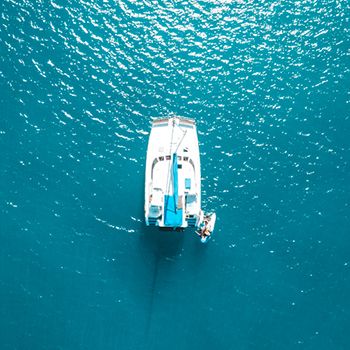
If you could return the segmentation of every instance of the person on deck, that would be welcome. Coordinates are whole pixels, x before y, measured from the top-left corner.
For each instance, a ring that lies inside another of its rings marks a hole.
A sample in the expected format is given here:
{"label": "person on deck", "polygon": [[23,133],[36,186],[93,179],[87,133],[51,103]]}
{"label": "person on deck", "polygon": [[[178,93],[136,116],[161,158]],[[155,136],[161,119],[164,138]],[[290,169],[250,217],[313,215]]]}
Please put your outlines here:
{"label": "person on deck", "polygon": [[210,236],[210,231],[208,227],[209,221],[207,217],[205,217],[204,220],[204,224],[203,228],[201,228],[198,232],[197,230],[197,234],[202,238],[205,238]]}
{"label": "person on deck", "polygon": [[204,238],[208,237],[209,235],[210,237],[210,231],[208,227],[206,226],[205,226],[201,233],[201,237]]}

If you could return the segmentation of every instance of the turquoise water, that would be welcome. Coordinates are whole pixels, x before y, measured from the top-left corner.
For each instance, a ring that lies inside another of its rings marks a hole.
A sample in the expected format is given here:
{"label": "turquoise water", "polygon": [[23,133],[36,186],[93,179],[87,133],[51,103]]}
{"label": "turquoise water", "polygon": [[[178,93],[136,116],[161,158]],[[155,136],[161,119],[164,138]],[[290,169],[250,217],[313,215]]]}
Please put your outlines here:
{"label": "turquoise water", "polygon": [[[349,1],[228,1],[36,1],[2,0],[0,6],[0,147],[0,342],[2,350],[23,349],[308,349],[342,350],[350,348],[350,211],[349,13]],[[203,209],[216,211],[218,217],[215,234],[209,244],[203,246],[193,232],[167,233],[145,228],[143,220],[143,189],[145,156],[151,118],[171,114],[194,118],[197,122],[201,152]]]}

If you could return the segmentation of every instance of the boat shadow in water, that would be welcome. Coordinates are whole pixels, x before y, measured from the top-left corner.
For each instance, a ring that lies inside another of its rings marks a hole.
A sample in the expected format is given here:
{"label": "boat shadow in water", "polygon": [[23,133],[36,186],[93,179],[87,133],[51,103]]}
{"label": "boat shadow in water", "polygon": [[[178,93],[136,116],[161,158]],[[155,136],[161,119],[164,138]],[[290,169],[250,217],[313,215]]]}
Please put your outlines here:
{"label": "boat shadow in water", "polygon": [[146,227],[143,229],[143,233],[140,237],[140,243],[145,250],[149,253],[153,254],[157,261],[166,260],[170,261],[174,258],[181,253],[184,240],[185,231],[179,230],[166,230],[153,227]]}
{"label": "boat shadow in water", "polygon": [[144,271],[147,276],[148,285],[146,293],[149,297],[147,309],[147,317],[145,331],[146,343],[150,343],[151,339],[149,339],[154,311],[158,307],[154,304],[157,297],[164,287],[165,281],[174,264],[176,265],[176,258],[182,251],[185,232],[170,230],[165,231],[155,227],[145,227],[140,237],[140,251],[148,268]]}

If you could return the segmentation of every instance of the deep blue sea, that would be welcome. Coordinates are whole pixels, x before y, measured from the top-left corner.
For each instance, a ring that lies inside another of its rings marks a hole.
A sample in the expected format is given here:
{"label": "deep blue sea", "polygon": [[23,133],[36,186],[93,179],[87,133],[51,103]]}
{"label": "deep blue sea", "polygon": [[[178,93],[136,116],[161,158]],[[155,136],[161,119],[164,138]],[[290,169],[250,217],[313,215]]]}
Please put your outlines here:
{"label": "deep blue sea", "polygon": [[[348,0],[162,0],[80,0],[1,0],[0,8],[0,350],[164,350],[220,349],[227,350],[350,350],[350,4]],[[201,152],[203,209],[216,211],[218,218],[213,238],[207,245],[202,245],[192,229],[181,232],[163,232],[145,227],[143,215],[145,159],[151,118],[176,115],[196,119]]]}

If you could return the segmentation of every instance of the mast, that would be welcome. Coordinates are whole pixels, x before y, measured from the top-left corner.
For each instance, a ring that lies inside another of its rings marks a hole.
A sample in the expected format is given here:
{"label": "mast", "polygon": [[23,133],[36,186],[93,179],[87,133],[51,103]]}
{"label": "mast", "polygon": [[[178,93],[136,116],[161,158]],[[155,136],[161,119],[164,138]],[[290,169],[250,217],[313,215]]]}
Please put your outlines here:
{"label": "mast", "polygon": [[178,196],[178,170],[177,153],[174,153],[173,156],[172,172],[173,192],[174,203],[175,213],[177,212]]}

